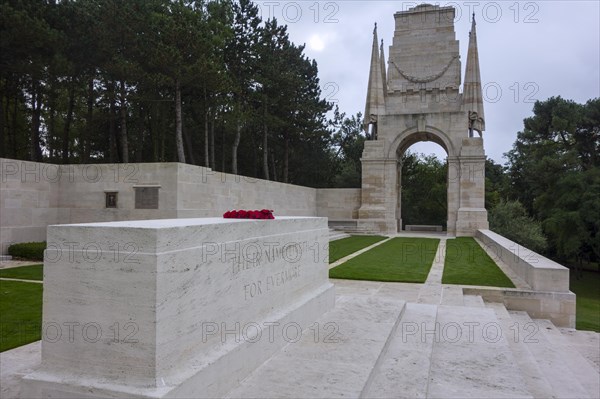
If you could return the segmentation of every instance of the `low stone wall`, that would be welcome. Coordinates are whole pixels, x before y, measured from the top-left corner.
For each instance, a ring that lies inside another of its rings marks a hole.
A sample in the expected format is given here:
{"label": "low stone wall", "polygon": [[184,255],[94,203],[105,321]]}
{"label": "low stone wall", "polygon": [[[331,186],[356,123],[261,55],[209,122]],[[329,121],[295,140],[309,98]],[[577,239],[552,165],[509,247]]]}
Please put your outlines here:
{"label": "low stone wall", "polygon": [[482,287],[463,287],[463,294],[468,295],[476,295],[480,296],[487,302],[503,303],[508,310],[526,311],[531,318],[551,320],[556,326],[563,327],[575,328],[576,318],[576,295],[571,292],[541,292],[518,289],[506,289]]}
{"label": "low stone wall", "polygon": [[16,242],[43,241],[46,236],[46,225],[58,223],[59,219],[65,217],[65,211],[60,208],[58,184],[61,175],[57,165],[47,165],[31,162],[0,159],[0,254],[6,254],[9,244]]}
{"label": "low stone wall", "polygon": [[507,309],[512,310],[526,311],[532,318],[549,319],[557,326],[574,328],[576,320],[576,295],[569,290],[569,269],[506,238],[489,230],[478,230],[475,237],[489,250],[488,252],[494,260],[501,261],[509,267],[524,281],[529,285],[532,289],[507,289],[480,287],[463,287],[463,293],[469,295],[480,295],[486,301],[503,303]]}
{"label": "low stone wall", "polygon": [[319,216],[317,210],[318,189],[289,184],[212,171],[211,169],[185,164],[177,163],[177,217],[196,217],[219,216],[226,210],[237,209],[273,209],[276,216]]}
{"label": "low stone wall", "polygon": [[327,217],[331,220],[345,220],[356,219],[358,215],[358,210],[361,204],[361,189],[353,188],[341,188],[339,189],[317,189],[317,216],[322,216]]}
{"label": "low stone wall", "polygon": [[[0,159],[0,249],[2,254],[6,254],[9,245],[16,242],[43,241],[46,235],[46,227],[53,224],[197,217],[215,217],[230,209],[273,209],[276,216],[315,216],[336,217],[342,214],[352,218],[352,209],[359,198],[358,190],[343,190],[338,197],[340,204],[327,200],[320,200],[325,208],[318,212],[318,198],[334,198],[327,192],[320,194],[317,189],[216,172],[204,167],[177,163],[57,165],[6,159]],[[136,209],[135,198],[136,189],[150,186],[157,190],[157,209]],[[116,193],[116,208],[106,208],[106,193]]]}
{"label": "low stone wall", "polygon": [[498,234],[488,230],[478,230],[476,236],[496,257],[505,263],[535,291],[550,292],[569,292],[569,270],[565,267]]}
{"label": "low stone wall", "polygon": [[221,397],[281,348],[300,339],[303,330],[334,305],[334,289],[328,278],[328,231],[326,218],[281,217],[275,220],[237,220],[218,218],[150,220],[49,226],[45,261],[44,298],[41,367],[24,378],[21,391],[21,397],[147,397]]}

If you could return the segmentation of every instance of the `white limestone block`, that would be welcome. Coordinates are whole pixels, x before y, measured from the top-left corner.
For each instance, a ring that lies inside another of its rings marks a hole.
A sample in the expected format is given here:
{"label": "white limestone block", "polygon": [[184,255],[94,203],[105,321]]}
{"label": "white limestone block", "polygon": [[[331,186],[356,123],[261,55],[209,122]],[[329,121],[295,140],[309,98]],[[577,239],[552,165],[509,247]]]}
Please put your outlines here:
{"label": "white limestone block", "polygon": [[132,221],[48,226],[45,260],[42,360],[40,369],[25,378],[22,390],[27,397],[83,396],[98,397],[213,397],[223,395],[326,311],[334,306],[334,289],[328,278],[328,231],[326,218],[281,217],[274,220],[247,220],[212,218]]}

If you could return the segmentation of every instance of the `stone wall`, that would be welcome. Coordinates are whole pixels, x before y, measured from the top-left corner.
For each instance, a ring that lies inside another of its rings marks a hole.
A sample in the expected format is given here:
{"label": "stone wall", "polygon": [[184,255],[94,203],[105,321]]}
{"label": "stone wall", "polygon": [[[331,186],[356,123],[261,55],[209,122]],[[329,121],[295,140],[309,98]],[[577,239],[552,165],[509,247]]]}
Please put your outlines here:
{"label": "stone wall", "polygon": [[[78,165],[57,165],[5,159],[0,159],[0,211],[1,215],[0,230],[0,239],[2,254],[7,253],[8,246],[13,243],[45,240],[47,225],[58,224],[145,219],[176,218],[177,172],[176,164],[100,164]],[[158,209],[134,209],[134,186],[149,185],[160,186]],[[105,192],[117,192],[117,208],[106,208]]]}
{"label": "stone wall", "polygon": [[527,312],[530,317],[536,319],[548,319],[554,324],[559,327],[576,328],[576,295],[572,292],[546,292],[530,290],[488,287],[472,287],[463,287],[463,295],[470,295],[481,296],[485,302],[501,303],[509,310]]}
{"label": "stone wall", "polygon": [[[58,221],[58,223],[81,223],[128,220],[155,219],[176,218],[177,192],[177,163],[143,163],[141,164],[113,164],[71,165],[61,166],[68,170],[72,177],[62,179],[60,183],[59,205],[68,212],[68,221]],[[158,209],[135,209],[135,187],[158,187]],[[118,196],[117,208],[105,208],[105,192],[116,192]]]}
{"label": "stone wall", "polygon": [[225,211],[231,209],[270,209],[274,211],[275,216],[317,216],[317,190],[312,188],[217,172],[207,168],[184,164],[176,164],[178,169],[177,176],[177,217],[196,217],[219,216]]}
{"label": "stone wall", "polygon": [[[2,254],[6,254],[9,245],[16,242],[43,241],[46,236],[46,226],[56,224],[193,217],[219,216],[225,211],[231,209],[273,209],[276,216],[312,216],[337,217],[342,214],[349,219],[359,197],[356,190],[341,190],[337,196],[340,203],[336,204],[330,189],[320,197],[317,189],[216,172],[204,167],[177,163],[103,164],[73,165],[57,165],[6,159],[0,159],[0,241]],[[142,187],[158,187],[158,209],[135,209],[135,189]],[[117,208],[106,208],[106,192],[117,193]],[[317,198],[332,198],[324,201],[325,208],[318,213]]]}
{"label": "stone wall", "polygon": [[317,216],[325,216],[332,220],[341,220],[356,219],[361,202],[361,189],[353,188],[349,188],[345,189],[317,189]]}
{"label": "stone wall", "polygon": [[569,269],[555,262],[492,231],[483,229],[477,231],[476,236],[497,258],[506,264],[535,291],[546,292],[569,292]]}
{"label": "stone wall", "polygon": [[471,295],[481,295],[486,301],[504,303],[507,309],[526,311],[532,318],[549,319],[557,326],[574,328],[576,319],[576,295],[570,291],[569,278],[569,270],[565,267],[510,240],[489,230],[481,229],[476,232],[476,237],[491,253],[493,259],[501,261],[507,265],[523,280],[530,286],[532,290],[514,289],[479,288],[465,288],[463,293]]}
{"label": "stone wall", "polygon": [[2,254],[6,254],[9,243],[18,242],[41,241],[46,239],[46,225],[58,223],[60,219],[65,218],[64,210],[59,207],[59,189],[60,171],[58,166],[29,162],[0,159],[0,241]]}

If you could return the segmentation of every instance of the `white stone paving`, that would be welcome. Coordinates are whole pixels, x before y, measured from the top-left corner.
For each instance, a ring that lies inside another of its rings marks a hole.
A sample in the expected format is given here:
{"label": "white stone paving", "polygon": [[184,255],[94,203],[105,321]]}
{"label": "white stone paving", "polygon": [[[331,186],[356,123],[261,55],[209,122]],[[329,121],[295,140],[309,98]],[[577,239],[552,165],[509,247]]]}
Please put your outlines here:
{"label": "white stone paving", "polygon": [[436,322],[437,310],[436,305],[408,303],[400,324],[386,354],[379,370],[364,397],[391,398],[397,397],[401,392],[403,397],[416,398],[426,398],[428,382],[431,365],[431,355],[433,348],[433,340],[422,339],[422,328],[433,330]]}
{"label": "white stone paving", "polygon": [[[289,344],[260,366],[227,394],[228,398],[249,397],[327,398],[332,397],[392,398],[456,398],[471,397],[494,398],[598,398],[599,380],[600,334],[566,329],[559,330],[549,321],[533,320],[524,312],[510,312],[500,303],[484,303],[480,296],[462,294],[462,287],[441,284],[447,238],[438,236],[441,240],[426,284],[390,283],[331,279],[336,289],[336,306],[304,331],[300,341]],[[19,398],[19,380],[40,363],[40,343],[37,342],[0,354],[2,399]],[[523,342],[532,325],[537,326],[535,343]],[[383,240],[337,262],[345,261],[387,241]],[[498,330],[502,335],[496,339]]]}
{"label": "white stone paving", "polygon": [[20,388],[20,384],[22,377],[32,372],[41,363],[41,341],[37,341],[11,350],[0,353],[0,397],[3,399],[13,399],[19,397]]}
{"label": "white stone paving", "polygon": [[[598,352],[587,358],[579,351],[591,352],[598,345],[600,334],[569,329],[557,330],[545,322],[532,320],[523,312],[507,312],[502,304],[488,304],[482,308],[478,299],[464,300],[465,304],[475,301],[478,306],[455,306],[415,303],[422,285],[341,280],[331,280],[336,286],[337,306],[319,318],[311,328],[305,330],[301,340],[290,344],[265,363],[226,396],[231,398],[244,397],[291,397],[440,398],[476,397],[499,398],[588,398],[599,397],[589,391],[600,377],[593,361]],[[31,371],[40,361],[40,346],[38,342],[0,354],[2,399],[18,398],[20,378]],[[542,326],[537,332],[538,344],[523,343],[526,322]],[[515,322],[520,329],[519,341],[513,340]],[[328,342],[326,336],[334,330],[338,341]],[[473,325],[473,340],[469,339],[468,325]],[[495,333],[499,327],[503,334],[496,342]],[[485,325],[493,326],[484,333]],[[457,331],[463,334],[457,339]],[[588,369],[580,372],[587,365]]]}
{"label": "white stone paving", "polygon": [[549,398],[553,397],[553,392],[550,384],[547,380],[534,357],[527,348],[521,336],[525,332],[522,325],[517,324],[503,305],[498,303],[490,303],[486,306],[493,309],[500,324],[506,340],[513,353],[518,366],[522,374],[523,379],[533,397],[538,398]]}
{"label": "white stone paving", "polygon": [[29,261],[11,260],[8,260],[4,261],[0,261],[0,269],[5,269],[18,267],[35,265],[43,263],[42,261]]}
{"label": "white stone paving", "polygon": [[426,281],[425,282],[420,291],[418,301],[419,303],[438,304],[440,303],[442,296],[442,279],[445,259],[447,238],[441,238],[438,247],[432,266]]}
{"label": "white stone paving", "polygon": [[546,378],[555,396],[561,398],[575,398],[598,397],[590,394],[581,384],[577,377],[578,369],[573,370],[571,366],[565,362],[565,358],[563,350],[550,342],[547,337],[547,333],[536,324],[529,316],[526,312],[510,312],[511,316],[520,333],[519,338],[526,346],[529,351],[534,357],[540,369]]}

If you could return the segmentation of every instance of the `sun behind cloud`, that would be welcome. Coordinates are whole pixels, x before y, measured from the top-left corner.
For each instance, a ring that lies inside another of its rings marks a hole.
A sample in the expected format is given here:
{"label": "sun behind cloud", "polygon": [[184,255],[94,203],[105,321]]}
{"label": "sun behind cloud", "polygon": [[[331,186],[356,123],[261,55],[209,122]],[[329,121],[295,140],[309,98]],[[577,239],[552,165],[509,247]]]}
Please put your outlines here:
{"label": "sun behind cloud", "polygon": [[309,38],[308,45],[310,49],[319,52],[325,49],[325,43],[321,36],[317,34],[314,34]]}

